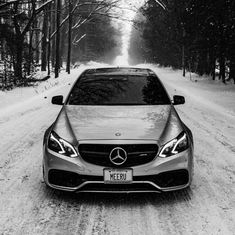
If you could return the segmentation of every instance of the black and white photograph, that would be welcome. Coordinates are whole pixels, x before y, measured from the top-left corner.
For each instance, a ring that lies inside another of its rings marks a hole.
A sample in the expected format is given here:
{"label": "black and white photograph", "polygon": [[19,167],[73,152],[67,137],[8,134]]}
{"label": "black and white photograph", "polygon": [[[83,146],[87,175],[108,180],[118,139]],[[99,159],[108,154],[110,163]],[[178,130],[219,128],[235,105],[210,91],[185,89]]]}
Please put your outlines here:
{"label": "black and white photograph", "polygon": [[235,0],[4,0],[0,1],[0,235],[177,235],[235,235]]}

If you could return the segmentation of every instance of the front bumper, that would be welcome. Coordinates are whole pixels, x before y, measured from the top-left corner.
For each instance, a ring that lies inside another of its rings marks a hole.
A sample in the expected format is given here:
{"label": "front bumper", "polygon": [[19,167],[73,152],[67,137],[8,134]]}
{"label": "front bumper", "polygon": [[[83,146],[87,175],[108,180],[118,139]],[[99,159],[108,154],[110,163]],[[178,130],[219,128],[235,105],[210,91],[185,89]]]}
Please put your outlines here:
{"label": "front bumper", "polygon": [[143,165],[132,167],[133,171],[133,181],[128,184],[105,184],[103,177],[103,171],[105,167],[94,165],[86,162],[79,158],[71,158],[63,156],[47,149],[44,144],[44,149],[43,166],[45,183],[52,188],[66,191],[77,192],[101,192],[116,193],[147,192],[164,192],[178,190],[188,187],[191,183],[192,179],[193,163],[193,153],[191,148],[183,152],[168,158],[156,158],[152,161]]}

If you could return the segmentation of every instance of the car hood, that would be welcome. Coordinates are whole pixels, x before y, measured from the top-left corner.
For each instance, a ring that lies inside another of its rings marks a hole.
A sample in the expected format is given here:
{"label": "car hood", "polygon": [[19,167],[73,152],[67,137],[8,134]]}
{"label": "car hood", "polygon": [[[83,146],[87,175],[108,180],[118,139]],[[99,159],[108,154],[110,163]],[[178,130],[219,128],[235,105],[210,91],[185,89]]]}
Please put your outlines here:
{"label": "car hood", "polygon": [[76,140],[117,140],[115,139],[130,140],[138,139],[149,140],[170,139],[176,137],[182,129],[181,122],[173,106],[169,105],[143,106],[74,106],[71,105],[63,107],[55,123],[54,130],[63,138],[67,139],[76,138]]}

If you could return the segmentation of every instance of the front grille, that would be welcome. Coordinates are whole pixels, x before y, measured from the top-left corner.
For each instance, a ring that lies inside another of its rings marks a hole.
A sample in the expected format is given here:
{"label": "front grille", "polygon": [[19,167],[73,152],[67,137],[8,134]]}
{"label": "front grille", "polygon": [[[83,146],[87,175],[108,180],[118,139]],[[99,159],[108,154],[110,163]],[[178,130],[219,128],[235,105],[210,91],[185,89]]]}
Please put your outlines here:
{"label": "front grille", "polygon": [[130,144],[126,145],[98,144],[83,144],[79,145],[79,152],[81,156],[86,162],[97,165],[107,167],[117,167],[119,166],[113,164],[110,160],[109,157],[110,153],[114,148],[119,147],[125,150],[127,154],[127,160],[119,167],[131,167],[140,165],[145,164],[151,161],[156,157],[158,150],[158,146],[155,144]]}

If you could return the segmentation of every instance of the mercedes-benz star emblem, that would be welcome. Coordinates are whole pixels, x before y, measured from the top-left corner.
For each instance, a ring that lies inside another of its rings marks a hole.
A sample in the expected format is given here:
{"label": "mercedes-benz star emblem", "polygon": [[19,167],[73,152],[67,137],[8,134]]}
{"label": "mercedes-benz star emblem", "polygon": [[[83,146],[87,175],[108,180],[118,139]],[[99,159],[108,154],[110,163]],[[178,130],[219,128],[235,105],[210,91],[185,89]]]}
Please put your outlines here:
{"label": "mercedes-benz star emblem", "polygon": [[115,132],[115,136],[121,136],[121,133],[117,132],[116,134]]}
{"label": "mercedes-benz star emblem", "polygon": [[122,165],[127,159],[127,154],[125,150],[119,147],[117,147],[113,149],[110,153],[109,157],[111,162],[116,165]]}

